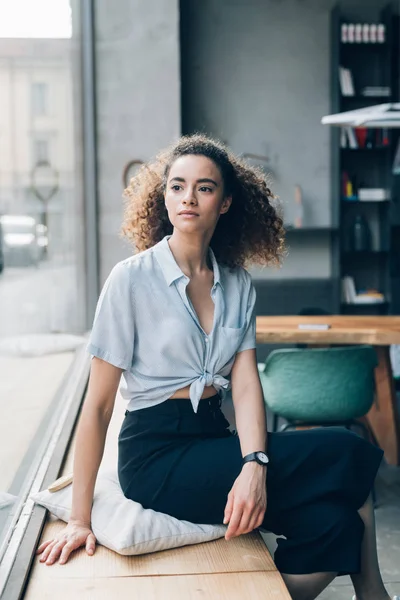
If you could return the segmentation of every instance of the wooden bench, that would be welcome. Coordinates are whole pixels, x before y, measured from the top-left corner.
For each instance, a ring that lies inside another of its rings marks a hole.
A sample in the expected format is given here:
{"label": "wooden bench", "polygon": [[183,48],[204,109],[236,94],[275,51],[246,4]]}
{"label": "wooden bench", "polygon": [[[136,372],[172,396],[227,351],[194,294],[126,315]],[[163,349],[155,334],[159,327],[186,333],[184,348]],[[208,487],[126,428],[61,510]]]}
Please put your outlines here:
{"label": "wooden bench", "polygon": [[[50,567],[39,562],[39,557],[35,558],[25,593],[24,600],[70,600],[74,598],[81,600],[108,600],[115,597],[119,600],[131,599],[160,600],[192,599],[245,600],[290,599],[290,596],[261,536],[258,531],[232,539],[228,542],[224,539],[145,555],[128,557],[119,555],[104,547],[97,545],[95,555],[89,558],[84,549],[75,552],[65,565],[54,564]],[[117,464],[117,438],[124,411],[123,400],[118,397],[108,433],[102,466],[109,467]],[[47,540],[64,527],[63,523],[49,516],[45,525],[41,541]],[[72,471],[74,439],[70,447],[61,475]]]}

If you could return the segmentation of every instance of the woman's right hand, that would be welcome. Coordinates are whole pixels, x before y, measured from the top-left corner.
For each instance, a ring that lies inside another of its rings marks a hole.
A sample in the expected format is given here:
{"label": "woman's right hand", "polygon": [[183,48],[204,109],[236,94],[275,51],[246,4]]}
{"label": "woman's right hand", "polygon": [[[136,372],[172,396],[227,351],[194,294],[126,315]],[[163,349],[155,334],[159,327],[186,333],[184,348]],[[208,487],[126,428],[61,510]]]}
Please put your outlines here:
{"label": "woman's right hand", "polygon": [[54,539],[43,542],[36,551],[36,554],[43,554],[39,561],[51,566],[59,557],[59,564],[65,564],[73,551],[84,545],[89,556],[95,553],[96,538],[88,525],[80,522],[70,521],[67,525],[64,530],[59,533]]}

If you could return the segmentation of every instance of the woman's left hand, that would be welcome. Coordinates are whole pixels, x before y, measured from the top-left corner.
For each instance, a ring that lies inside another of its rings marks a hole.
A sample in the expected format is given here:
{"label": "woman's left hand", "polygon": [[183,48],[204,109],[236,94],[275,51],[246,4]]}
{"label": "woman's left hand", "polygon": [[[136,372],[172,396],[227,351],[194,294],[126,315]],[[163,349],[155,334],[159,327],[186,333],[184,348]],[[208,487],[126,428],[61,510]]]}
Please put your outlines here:
{"label": "woman's left hand", "polygon": [[244,465],[231,490],[228,495],[228,500],[225,508],[224,519],[224,524],[230,523],[225,535],[226,541],[236,536],[250,532],[261,525],[263,521],[267,504],[266,481],[266,474],[267,468],[255,462],[249,462]]}

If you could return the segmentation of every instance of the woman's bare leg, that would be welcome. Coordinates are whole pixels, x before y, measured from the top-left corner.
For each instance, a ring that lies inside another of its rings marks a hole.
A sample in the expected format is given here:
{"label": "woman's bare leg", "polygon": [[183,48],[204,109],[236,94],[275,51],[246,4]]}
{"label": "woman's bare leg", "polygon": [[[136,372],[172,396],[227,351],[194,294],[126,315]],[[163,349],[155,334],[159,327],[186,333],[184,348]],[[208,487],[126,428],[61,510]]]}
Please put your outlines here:
{"label": "woman's bare leg", "polygon": [[333,580],[336,577],[337,573],[328,572],[326,573],[317,573],[301,575],[286,574],[282,573],[282,577],[284,580],[290,594],[293,600],[314,600]]}
{"label": "woman's bare leg", "polygon": [[364,523],[365,529],[361,549],[361,568],[360,573],[351,576],[357,598],[357,600],[388,600],[389,596],[384,586],[381,575],[378,561],[375,528],[374,507],[370,496],[359,511],[359,513]]}

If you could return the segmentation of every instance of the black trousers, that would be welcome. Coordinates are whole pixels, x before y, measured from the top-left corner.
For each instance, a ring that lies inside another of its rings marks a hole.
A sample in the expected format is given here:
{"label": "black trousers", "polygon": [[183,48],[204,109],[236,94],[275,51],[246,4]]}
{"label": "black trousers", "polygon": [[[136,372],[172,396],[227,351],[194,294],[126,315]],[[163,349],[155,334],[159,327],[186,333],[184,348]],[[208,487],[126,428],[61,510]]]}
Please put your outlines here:
{"label": "black trousers", "polygon": [[[344,574],[358,573],[360,569],[360,553],[364,524],[357,511],[365,502],[370,492],[383,455],[382,451],[352,432],[336,428],[304,430],[268,434],[267,510],[262,528],[279,535],[275,558],[276,567],[283,573],[300,574],[329,571]],[[189,399],[172,399],[148,408],[126,413],[119,436],[118,470],[120,483],[125,496],[140,503],[145,507],[196,523],[222,524],[228,494],[242,467],[242,455],[238,436],[228,430],[229,425],[220,409],[220,399],[218,395],[200,402],[198,413],[194,413]]]}

